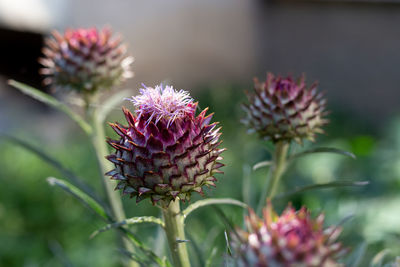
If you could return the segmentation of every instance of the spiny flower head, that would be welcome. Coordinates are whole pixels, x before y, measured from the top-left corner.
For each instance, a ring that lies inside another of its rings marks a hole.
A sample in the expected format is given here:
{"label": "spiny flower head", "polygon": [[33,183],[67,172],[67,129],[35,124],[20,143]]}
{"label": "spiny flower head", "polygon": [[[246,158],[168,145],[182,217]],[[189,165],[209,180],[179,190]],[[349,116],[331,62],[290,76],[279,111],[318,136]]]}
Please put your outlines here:
{"label": "spiny flower head", "polygon": [[45,67],[40,70],[40,73],[46,76],[44,83],[50,86],[71,89],[83,93],[93,93],[100,89],[108,89],[120,83],[127,78],[133,77],[130,68],[130,64],[134,61],[132,57],[127,56],[127,52],[126,45],[122,43],[120,37],[112,37],[112,31],[108,28],[104,28],[100,30],[94,28],[80,29],[67,29],[63,35],[56,31],[53,32],[52,37],[45,38],[45,46],[43,50],[44,57],[38,60]]}
{"label": "spiny flower head", "polygon": [[154,204],[158,202],[163,206],[167,206],[174,199],[189,200],[192,192],[203,193],[203,186],[215,186],[215,174],[222,172],[218,169],[223,166],[220,155],[224,150],[219,148],[220,128],[216,128],[217,123],[211,123],[212,114],[206,116],[207,109],[202,110],[199,115],[195,116],[197,105],[186,91],[175,91],[172,86],[165,86],[159,85],[154,88],[146,87],[142,88],[139,95],[130,99],[136,108],[135,115],[123,108],[128,125],[124,126],[117,123],[111,125],[119,136],[118,140],[108,140],[109,144],[116,149],[115,153],[108,156],[109,160],[115,164],[115,169],[107,173],[111,178],[119,181],[117,187],[124,193],[136,198],[138,202],[149,197]]}
{"label": "spiny flower head", "polygon": [[336,227],[331,227],[323,230],[324,215],[320,214],[316,219],[312,219],[308,210],[304,207],[296,212],[294,208],[289,205],[279,217],[274,211],[270,202],[264,210],[264,219],[259,218],[252,210],[246,220],[248,231],[238,229],[236,235],[232,235],[232,246],[236,251],[238,258],[238,266],[279,267],[299,266],[310,267],[342,266],[335,260],[340,253],[344,252],[340,243],[335,243],[342,229]]}
{"label": "spiny flower head", "polygon": [[255,78],[255,87],[254,94],[248,94],[249,104],[242,105],[246,113],[246,117],[241,121],[249,128],[249,132],[256,132],[264,139],[272,140],[273,142],[294,140],[299,143],[304,139],[314,140],[315,134],[324,132],[321,128],[328,121],[323,117],[326,115],[325,108],[326,102],[322,94],[317,92],[317,83],[312,84],[307,90],[304,75],[295,82],[290,75],[287,78],[277,77],[268,72],[266,82],[260,82]]}

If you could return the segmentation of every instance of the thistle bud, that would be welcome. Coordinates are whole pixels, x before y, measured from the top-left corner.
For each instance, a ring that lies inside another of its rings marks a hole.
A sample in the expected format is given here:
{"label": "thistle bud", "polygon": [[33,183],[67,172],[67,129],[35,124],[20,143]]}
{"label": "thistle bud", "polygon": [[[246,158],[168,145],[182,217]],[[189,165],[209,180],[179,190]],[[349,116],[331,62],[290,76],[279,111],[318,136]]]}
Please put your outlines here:
{"label": "thistle bud", "polygon": [[317,92],[317,84],[315,83],[307,90],[304,75],[296,82],[290,77],[284,78],[268,73],[266,82],[260,82],[255,78],[255,86],[254,94],[248,94],[249,103],[242,106],[246,112],[246,117],[241,121],[249,128],[249,132],[257,132],[263,138],[274,142],[294,140],[299,143],[304,139],[314,140],[315,134],[324,132],[321,128],[328,121],[323,117],[326,115],[325,108],[326,102],[322,94]]}
{"label": "thistle bud", "polygon": [[248,231],[238,229],[235,236],[232,233],[232,246],[236,253],[238,258],[237,262],[239,266],[257,266],[261,267],[280,266],[284,267],[291,266],[319,267],[338,266],[343,266],[336,262],[337,256],[344,251],[340,243],[336,243],[336,240],[341,231],[339,227],[331,227],[324,230],[323,227],[324,217],[321,213],[316,219],[312,219],[308,210],[304,207],[297,212],[290,206],[286,208],[280,216],[274,212],[270,202],[264,210],[264,218],[260,219],[252,210],[246,220]]}
{"label": "thistle bud", "polygon": [[110,28],[105,28],[99,31],[95,28],[81,29],[67,29],[63,35],[56,31],[53,32],[52,37],[45,38],[45,46],[43,50],[44,57],[38,60],[45,67],[40,70],[41,74],[45,75],[44,84],[58,88],[66,88],[83,93],[92,93],[102,89],[108,89],[133,76],[129,66],[133,62],[133,58],[126,55],[127,53],[126,45],[122,43],[120,37],[113,38]]}
{"label": "thistle bud", "polygon": [[222,172],[218,169],[224,165],[217,161],[222,159],[219,155],[225,150],[219,148],[220,128],[216,128],[217,123],[211,123],[212,114],[206,116],[207,108],[202,111],[199,115],[195,116],[197,105],[186,91],[177,91],[171,86],[164,87],[160,85],[153,88],[144,86],[139,95],[129,100],[136,106],[135,115],[123,108],[128,125],[124,126],[117,123],[110,125],[119,136],[119,140],[109,140],[108,143],[117,151],[106,158],[115,164],[115,169],[107,173],[111,178],[119,181],[117,187],[124,193],[136,198],[138,202],[146,198],[151,198],[153,204],[159,201],[164,205],[168,205],[170,201],[178,198],[182,200],[189,200],[192,192],[203,193],[203,186],[215,186],[216,179],[213,175]]}

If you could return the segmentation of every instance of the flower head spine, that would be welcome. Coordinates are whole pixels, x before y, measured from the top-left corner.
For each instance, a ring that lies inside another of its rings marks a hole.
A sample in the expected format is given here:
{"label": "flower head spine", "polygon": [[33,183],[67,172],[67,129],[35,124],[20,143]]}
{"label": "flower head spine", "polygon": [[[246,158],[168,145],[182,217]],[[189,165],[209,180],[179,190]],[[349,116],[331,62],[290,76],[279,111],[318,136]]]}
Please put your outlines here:
{"label": "flower head spine", "polygon": [[195,109],[195,105],[193,103],[193,99],[187,91],[181,90],[177,91],[171,86],[166,85],[164,88],[163,84],[154,86],[156,88],[147,87],[142,83],[143,88],[139,89],[140,95],[125,99],[131,101],[136,108],[136,112],[139,118],[146,115],[148,116],[147,123],[148,125],[154,118],[156,123],[162,119],[168,119],[167,127],[169,127],[172,122],[177,119],[183,117],[188,113],[194,113]]}

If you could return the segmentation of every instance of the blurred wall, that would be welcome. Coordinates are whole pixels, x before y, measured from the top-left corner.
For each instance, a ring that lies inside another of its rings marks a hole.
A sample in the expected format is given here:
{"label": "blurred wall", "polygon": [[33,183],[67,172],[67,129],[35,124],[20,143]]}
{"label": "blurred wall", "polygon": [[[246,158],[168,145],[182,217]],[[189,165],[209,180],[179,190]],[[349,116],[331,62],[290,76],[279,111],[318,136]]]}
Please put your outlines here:
{"label": "blurred wall", "polygon": [[[400,98],[398,69],[400,40],[400,4],[343,3],[332,1],[308,1],[212,0],[157,0],[151,1],[99,0],[95,1],[83,0],[58,0],[54,2],[46,0],[34,0],[42,3],[50,13],[54,9],[54,14],[48,18],[47,30],[54,27],[62,30],[66,27],[81,27],[111,25],[117,31],[123,34],[130,47],[130,52],[137,59],[133,66],[136,76],[127,86],[137,88],[143,82],[150,85],[164,81],[171,81],[176,87],[190,89],[202,85],[216,82],[237,83],[250,87],[252,77],[256,75],[262,77],[267,70],[283,74],[290,72],[296,75],[305,72],[310,81],[319,80],[321,89],[328,93],[330,104],[366,117],[373,121],[399,112],[398,102]],[[47,28],[42,26],[37,28],[45,33]],[[7,2],[12,0],[0,0]]]}

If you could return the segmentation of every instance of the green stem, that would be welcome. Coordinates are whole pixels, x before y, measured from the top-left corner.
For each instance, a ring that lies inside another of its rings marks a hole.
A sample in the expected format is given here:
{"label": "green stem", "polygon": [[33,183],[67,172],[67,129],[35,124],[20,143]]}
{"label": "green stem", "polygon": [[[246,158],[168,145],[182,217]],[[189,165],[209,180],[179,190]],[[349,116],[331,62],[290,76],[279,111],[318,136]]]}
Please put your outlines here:
{"label": "green stem", "polygon": [[264,189],[257,208],[257,213],[261,212],[262,207],[265,205],[267,197],[271,199],[275,196],[278,185],[281,177],[285,169],[288,150],[289,146],[288,142],[281,141],[276,143],[271,165],[268,176],[268,180],[267,185]]}
{"label": "green stem", "polygon": [[184,220],[183,216],[180,211],[180,204],[178,199],[171,202],[168,208],[162,208],[165,225],[165,230],[170,250],[172,257],[173,263],[175,267],[190,267],[190,263],[186,243],[181,241],[185,241],[184,224]]}
{"label": "green stem", "polygon": [[[121,198],[118,192],[114,190],[115,185],[113,181],[104,175],[108,171],[114,168],[112,163],[105,159],[105,156],[109,154],[106,143],[104,128],[101,122],[98,118],[96,110],[91,110],[89,106],[88,107],[87,112],[93,131],[91,135],[91,141],[96,153],[97,158],[101,173],[102,177],[103,184],[107,197],[108,202],[111,208],[111,211],[115,221],[119,222],[126,219],[122,203]],[[121,235],[120,237],[126,250],[132,252],[134,251],[132,244],[125,238]],[[140,266],[135,262],[131,261],[127,266],[134,267]]]}

